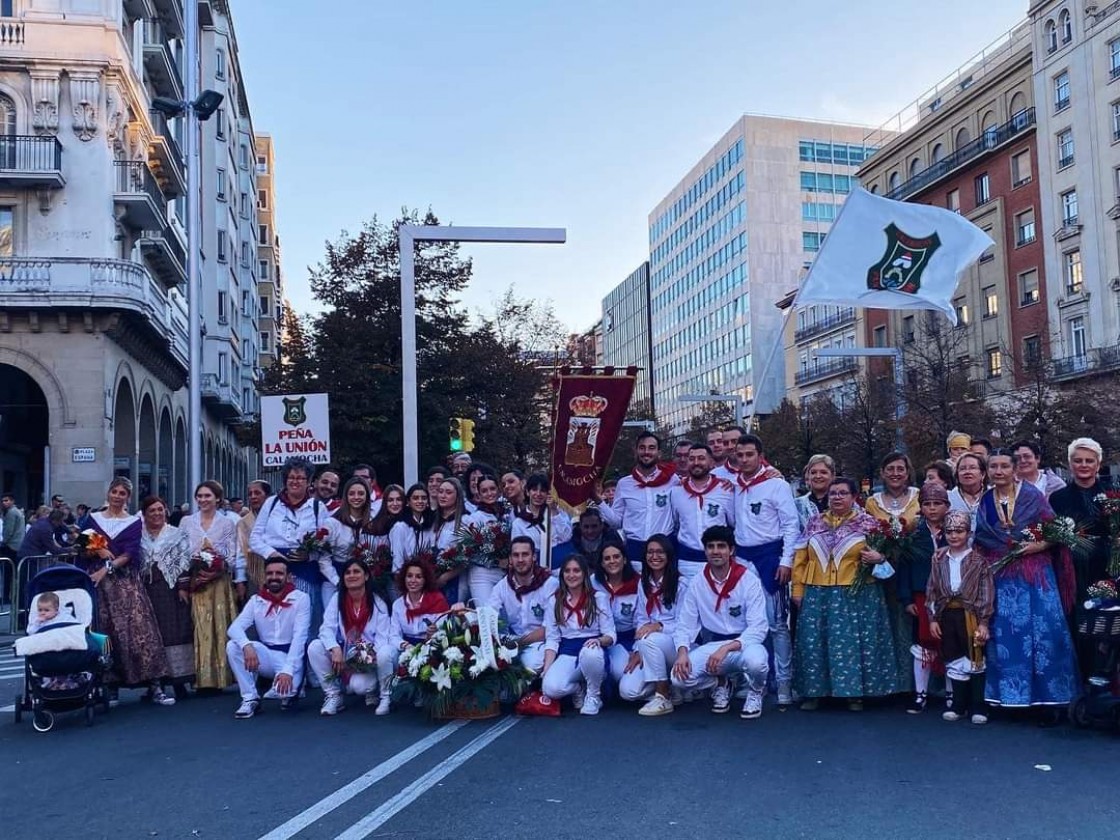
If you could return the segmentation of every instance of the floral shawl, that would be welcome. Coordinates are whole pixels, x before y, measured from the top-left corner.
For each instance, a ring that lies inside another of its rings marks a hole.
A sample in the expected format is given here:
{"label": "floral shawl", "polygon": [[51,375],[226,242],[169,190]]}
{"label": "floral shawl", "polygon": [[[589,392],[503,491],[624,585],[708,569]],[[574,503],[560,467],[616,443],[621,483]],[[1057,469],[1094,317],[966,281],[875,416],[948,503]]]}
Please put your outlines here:
{"label": "floral shawl", "polygon": [[852,511],[842,518],[835,517],[830,511],[810,517],[801,542],[810,547],[823,568],[833,561],[837,563],[855,544],[865,539],[867,533],[877,527],[877,519],[856,506]]}

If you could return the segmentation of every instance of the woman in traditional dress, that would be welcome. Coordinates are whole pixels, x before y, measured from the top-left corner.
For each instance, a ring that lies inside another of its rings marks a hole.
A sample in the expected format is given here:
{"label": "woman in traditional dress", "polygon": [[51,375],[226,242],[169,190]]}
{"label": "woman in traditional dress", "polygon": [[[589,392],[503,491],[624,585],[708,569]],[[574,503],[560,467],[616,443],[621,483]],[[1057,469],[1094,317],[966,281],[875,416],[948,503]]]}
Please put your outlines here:
{"label": "woman in traditional dress", "polygon": [[1068,550],[1043,542],[1022,543],[1024,530],[1055,515],[1048,501],[1034,486],[1016,479],[1013,453],[1008,449],[994,449],[988,460],[988,477],[993,487],[984,494],[979,506],[974,546],[992,563],[1007,555],[1010,542],[1020,543],[1023,554],[995,574],[996,604],[986,656],[987,674],[985,698],[991,704],[1012,707],[1046,706],[1051,708],[1041,716],[1041,725],[1057,722],[1059,709],[1067,705],[1079,690],[1074,650],[1066,615],[1072,608],[1075,595],[1074,571]]}
{"label": "woman in traditional dress", "polygon": [[918,488],[911,485],[913,470],[909,457],[900,452],[892,452],[883,458],[880,464],[880,477],[884,488],[867,499],[865,511],[881,521],[885,521],[892,517],[902,520],[906,525],[912,527],[916,524],[919,514]]}
{"label": "woman in traditional dress", "polygon": [[[808,711],[817,709],[820,697],[844,697],[851,711],[862,711],[862,697],[890,695],[898,691],[898,662],[894,649],[893,630],[881,583],[865,567],[883,563],[884,557],[866,546],[866,534],[876,527],[876,520],[855,506],[856,484],[852,479],[839,477],[829,487],[829,511],[811,518],[795,555],[792,583],[792,599],[799,608],[795,648],[795,686],[803,698],[801,709]],[[851,586],[859,574],[865,580],[854,593]]]}
{"label": "woman in traditional dress", "polygon": [[150,699],[158,705],[174,705],[175,699],[164,694],[160,687],[160,680],[168,675],[169,668],[153,606],[141,581],[141,521],[139,515],[129,513],[127,507],[132,491],[132,484],[126,477],[116,477],[109,484],[106,508],[89,515],[88,525],[107,540],[107,547],[85,555],[82,563],[98,590],[98,615],[100,631],[109,636],[114,666],[107,677],[111,703],[116,703],[118,686],[148,686]]}
{"label": "woman in traditional dress", "polygon": [[222,690],[234,681],[226,656],[227,630],[237,613],[230,568],[237,551],[237,533],[235,524],[217,511],[225,491],[215,480],[201,482],[195,490],[196,513],[184,517],[179,525],[190,541],[191,565],[190,581],[194,637],[196,689]]}
{"label": "woman in traditional dress", "polygon": [[795,499],[798,512],[800,529],[803,531],[809,520],[813,516],[826,511],[828,506],[828,488],[835,476],[835,462],[828,454],[814,454],[808,461],[804,469],[804,477],[809,489],[807,493]]}
{"label": "woman in traditional dress", "polygon": [[[557,504],[550,500],[550,483],[547,475],[540,473],[531,474],[524,484],[527,504],[514,512],[511,530],[512,536],[528,536],[536,547],[540,564],[547,569],[551,569],[552,557],[557,547],[569,542],[572,536],[572,522],[568,514],[560,510]],[[549,550],[545,549],[546,544],[545,533],[550,531]]]}
{"label": "woman in traditional dress", "polygon": [[167,505],[159,496],[150,496],[141,501],[140,506],[144,526],[141,540],[142,580],[154,610],[169,667],[164,686],[173,685],[176,698],[186,697],[186,685],[194,681],[195,670],[194,647],[194,629],[190,601],[190,540],[181,529],[167,524]]}
{"label": "woman in traditional dress", "polygon": [[987,488],[987,462],[985,457],[968,451],[958,457],[955,468],[956,486],[949,491],[950,509],[968,512],[973,521],[972,533],[974,534],[979,503]]}
{"label": "woman in traditional dress", "polygon": [[254,593],[264,586],[264,558],[250,547],[250,537],[263,504],[272,493],[271,485],[267,481],[255,480],[248,484],[246,495],[247,509],[237,524],[239,547],[245,571],[246,583],[236,585],[239,599],[244,602],[250,594]]}

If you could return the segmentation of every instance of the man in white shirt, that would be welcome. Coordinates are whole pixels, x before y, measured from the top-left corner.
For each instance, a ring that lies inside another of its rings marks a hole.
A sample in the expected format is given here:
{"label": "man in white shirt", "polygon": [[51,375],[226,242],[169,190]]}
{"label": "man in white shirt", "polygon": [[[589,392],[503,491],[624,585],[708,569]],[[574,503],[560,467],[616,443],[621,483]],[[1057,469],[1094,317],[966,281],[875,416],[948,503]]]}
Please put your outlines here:
{"label": "man in white shirt", "polygon": [[690,581],[703,570],[707,559],[701,537],[708,528],[715,525],[735,526],[735,491],[732,483],[716,476],[713,469],[714,459],[711,451],[706,444],[693,444],[689,453],[689,475],[670,491],[670,501],[677,528],[677,556],[679,572]]}
{"label": "man in white shirt", "polygon": [[707,432],[706,441],[709,448],[712,451],[716,466],[722,466],[725,462],[727,457],[723,437],[722,431],[718,429],[713,429]]}
{"label": "man in white shirt", "polygon": [[756,435],[746,434],[739,439],[737,452],[740,469],[736,484],[735,533],[736,556],[756,570],[766,594],[766,608],[774,657],[774,666],[779,705],[792,705],[792,646],[788,617],[788,586],[792,571],[794,548],[800,533],[800,521],[792,490],[781,474],[763,461],[763,443]]}
{"label": "man in white shirt", "polygon": [[538,675],[543,667],[545,634],[544,625],[545,611],[553,608],[554,598],[560,581],[537,563],[535,545],[529,536],[517,536],[511,542],[508,575],[496,584],[490,593],[489,606],[506,616],[510,635],[515,636],[520,652],[522,665]]}
{"label": "man in white shirt", "polygon": [[[310,631],[311,611],[310,599],[288,580],[288,565],[286,560],[272,556],[265,564],[265,584],[259,592],[252,596],[228,628],[227,658],[237,680],[242,702],[235,714],[236,719],[249,719],[255,715],[260,703],[256,683],[257,676],[273,677],[272,686],[265,696],[281,698],[281,709],[286,708],[298,693],[304,672],[304,655]],[[250,641],[246,633],[252,627],[259,641]]]}
{"label": "man in white shirt", "polygon": [[[672,682],[679,689],[712,689],[712,713],[725,713],[730,709],[731,693],[730,680],[739,675],[745,678],[748,692],[740,717],[748,720],[760,717],[769,668],[767,652],[763,644],[768,632],[764,592],[758,578],[745,567],[733,561],[734,531],[727,526],[713,526],[702,534],[708,561],[704,570],[687,589],[674,637],[678,653],[672,671]],[[701,645],[691,648],[698,634],[701,638]]]}
{"label": "man in white shirt", "polygon": [[673,514],[669,501],[670,490],[679,483],[673,464],[659,464],[661,441],[656,435],[645,431],[638,438],[635,451],[636,463],[630,475],[621,478],[618,483],[613,504],[599,506],[603,520],[609,525],[619,530],[625,542],[627,559],[639,568],[644,558],[645,542],[655,534],[672,535],[674,528]]}
{"label": "man in white shirt", "polygon": [[726,458],[725,462],[715,467],[712,471],[714,475],[734,483],[739,473],[739,467],[737,450],[739,441],[747,433],[741,426],[732,426],[722,431],[722,442]]}

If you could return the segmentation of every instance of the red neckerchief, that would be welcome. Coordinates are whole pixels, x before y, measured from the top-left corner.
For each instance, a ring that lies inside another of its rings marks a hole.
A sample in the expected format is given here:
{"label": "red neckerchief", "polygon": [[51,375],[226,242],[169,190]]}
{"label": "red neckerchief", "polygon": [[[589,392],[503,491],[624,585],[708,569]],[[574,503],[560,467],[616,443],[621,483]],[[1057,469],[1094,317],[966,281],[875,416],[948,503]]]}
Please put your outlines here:
{"label": "red neckerchief", "polygon": [[298,503],[294,503],[291,501],[287,490],[283,488],[278,495],[278,498],[281,503],[290,510],[294,512],[296,511],[312,497],[309,495],[304,497],[302,501]]}
{"label": "red neckerchief", "polygon": [[630,475],[641,489],[653,487],[659,487],[668,483],[676,474],[675,465],[667,463],[662,463],[657,465],[655,472],[652,478],[646,479],[635,466]]}
{"label": "red neckerchief", "polygon": [[608,591],[610,601],[613,603],[616,597],[623,597],[637,594],[640,579],[637,575],[626,581],[622,582],[617,589],[613,588],[608,582],[605,587]]}
{"label": "red neckerchief", "polygon": [[418,605],[413,609],[407,594],[405,595],[406,621],[411,622],[416,618],[423,615],[443,613],[448,611],[449,607],[444,596],[438,590],[424,593]]}
{"label": "red neckerchief", "polygon": [[754,474],[751,478],[745,479],[741,471],[737,474],[737,482],[741,490],[746,491],[759,484],[771,478],[781,478],[781,473],[773,468],[764,460],[760,464],[759,471]]}
{"label": "red neckerchief", "polygon": [[688,480],[681,481],[687,495],[692,498],[696,499],[699,507],[703,508],[705,495],[719,487],[723,480],[714,475],[709,475],[709,480],[707,485],[699,491],[693,489],[691,485],[691,476]]}
{"label": "red neckerchief", "polygon": [[563,602],[565,614],[565,623],[574,616],[578,618],[578,626],[584,626],[584,613],[588,600],[588,594],[585,588],[581,593],[579,600],[573,605],[568,605],[568,597],[567,593],[558,593],[558,596],[563,598]]}
{"label": "red neckerchief", "polygon": [[330,512],[333,513],[340,509],[342,505],[342,499],[330,499],[324,503],[325,508]]}
{"label": "red neckerchief", "polygon": [[651,579],[649,587],[645,587],[645,592],[647,599],[646,610],[647,614],[647,618],[652,618],[655,608],[659,612],[663,609],[661,596],[662,590],[662,584],[654,584]]}
{"label": "red neckerchief", "polygon": [[372,612],[370,600],[364,593],[360,601],[360,607],[356,615],[352,609],[352,599],[347,591],[341,599],[342,624],[348,638],[353,634],[360,636],[371,618]]}
{"label": "red neckerchief", "polygon": [[739,581],[747,571],[746,567],[732,560],[728,577],[723,583],[721,588],[717,588],[717,583],[711,575],[710,566],[705,565],[703,572],[704,577],[712,591],[718,596],[715,606],[715,613],[719,611],[722,601],[727,599]]}
{"label": "red neckerchief", "polygon": [[263,585],[258,592],[259,596],[270,604],[266,612],[266,617],[273,613],[292,606],[292,604],[286,601],[287,596],[295,590],[295,586],[289,581],[280,592],[274,595]]}
{"label": "red neckerchief", "polygon": [[509,587],[519,602],[522,600],[523,596],[529,594],[538,589],[551,577],[550,573],[544,568],[539,566],[535,566],[532,573],[532,578],[529,583],[523,586],[518,585],[512,569],[509,572],[507,577]]}

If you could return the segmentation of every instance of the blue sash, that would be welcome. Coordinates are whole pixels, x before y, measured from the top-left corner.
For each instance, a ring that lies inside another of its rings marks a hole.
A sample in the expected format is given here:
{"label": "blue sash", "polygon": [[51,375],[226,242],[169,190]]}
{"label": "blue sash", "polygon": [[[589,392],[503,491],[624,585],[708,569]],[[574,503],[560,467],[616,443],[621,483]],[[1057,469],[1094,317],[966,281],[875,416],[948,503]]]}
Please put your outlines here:
{"label": "blue sash", "polygon": [[693,562],[706,563],[707,560],[705,552],[701,549],[695,549],[678,542],[677,547],[677,557],[678,561],[683,560]]}
{"label": "blue sash", "polygon": [[[319,569],[318,562],[310,559],[305,561],[290,562],[288,567],[291,575],[309,584],[317,586],[325,581]],[[296,550],[296,546],[276,549],[286,556],[290,556],[290,552]]]}
{"label": "blue sash", "polygon": [[620,631],[617,632],[617,636],[616,643],[621,645],[628,651],[632,651],[635,641],[636,629],[630,629],[632,630]]}
{"label": "blue sash", "polygon": [[780,563],[783,546],[783,540],[778,540],[757,546],[736,546],[735,553],[737,557],[754,565],[765,591],[771,595],[777,591],[778,583],[775,576]]}
{"label": "blue sash", "polygon": [[287,653],[290,653],[290,644],[272,644],[261,642],[264,646],[270,650]]}
{"label": "blue sash", "polygon": [[425,641],[426,636],[422,635],[414,635],[404,634],[403,639],[411,644],[419,644]]}
{"label": "blue sash", "polygon": [[577,657],[588,639],[593,637],[581,637],[577,638],[562,638],[559,643],[558,656],[573,656]]}
{"label": "blue sash", "polygon": [[740,635],[736,633],[728,634],[723,634],[710,631],[705,628],[701,627],[700,636],[702,644],[708,644],[714,642],[718,642],[734,640],[739,639]]}
{"label": "blue sash", "polygon": [[646,542],[641,540],[636,540],[627,538],[625,542],[625,549],[626,559],[632,563],[636,563],[640,566],[644,564]]}

